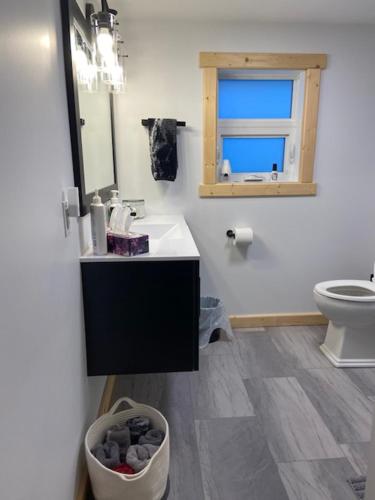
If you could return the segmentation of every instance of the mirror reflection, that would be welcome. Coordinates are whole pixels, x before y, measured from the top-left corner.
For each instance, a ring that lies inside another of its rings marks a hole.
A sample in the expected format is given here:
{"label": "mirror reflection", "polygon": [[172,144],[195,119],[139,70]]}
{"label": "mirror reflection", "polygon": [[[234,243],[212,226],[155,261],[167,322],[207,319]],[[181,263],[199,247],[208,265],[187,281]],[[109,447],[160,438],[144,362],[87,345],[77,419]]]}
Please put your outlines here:
{"label": "mirror reflection", "polygon": [[67,94],[71,139],[74,179],[79,191],[80,215],[83,216],[87,214],[95,190],[98,190],[103,202],[107,202],[110,198],[111,190],[117,189],[117,179],[114,128],[114,95],[123,91],[125,82],[123,65],[124,59],[124,45],[118,30],[117,11],[109,7],[106,0],[95,0],[91,3],[80,0],[61,0],[62,28]]}
{"label": "mirror reflection", "polygon": [[74,41],[72,59],[74,63],[77,77],[78,93],[78,103],[80,122],[82,153],[84,172],[84,186],[86,194],[98,189],[115,184],[114,171],[114,155],[112,125],[113,116],[112,109],[112,97],[106,84],[98,75],[95,60],[95,47],[87,40],[83,31],[75,21],[74,24]]}

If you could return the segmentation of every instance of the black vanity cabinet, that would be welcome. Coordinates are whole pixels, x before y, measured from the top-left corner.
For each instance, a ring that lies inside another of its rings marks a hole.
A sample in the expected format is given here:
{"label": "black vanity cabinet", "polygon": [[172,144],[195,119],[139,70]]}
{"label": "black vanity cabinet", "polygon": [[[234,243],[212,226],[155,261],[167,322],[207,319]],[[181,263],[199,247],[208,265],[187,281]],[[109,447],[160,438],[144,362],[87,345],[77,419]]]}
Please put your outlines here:
{"label": "black vanity cabinet", "polygon": [[118,374],[153,373],[179,371],[190,371],[198,369],[198,344],[200,284],[199,275],[199,260],[169,260],[163,261],[148,260],[130,261],[81,262],[86,338],[88,376]]}

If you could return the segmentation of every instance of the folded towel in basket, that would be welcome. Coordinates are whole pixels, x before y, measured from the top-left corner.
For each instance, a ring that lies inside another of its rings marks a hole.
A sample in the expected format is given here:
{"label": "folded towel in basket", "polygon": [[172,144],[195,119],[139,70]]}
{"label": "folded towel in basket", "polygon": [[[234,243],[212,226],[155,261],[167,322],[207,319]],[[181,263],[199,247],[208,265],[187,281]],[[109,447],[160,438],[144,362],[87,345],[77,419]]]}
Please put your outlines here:
{"label": "folded towel in basket", "polygon": [[155,429],[150,429],[146,434],[141,436],[138,443],[139,445],[150,444],[156,446],[160,446],[164,439],[165,435],[163,431]]}
{"label": "folded towel in basket", "polygon": [[98,444],[95,448],[91,449],[92,453],[101,464],[110,469],[114,469],[120,465],[120,451],[118,443],[111,441],[109,441],[103,444]]}
{"label": "folded towel in basket", "polygon": [[113,469],[116,472],[123,474],[129,475],[133,475],[135,472],[129,465],[125,464],[121,464],[121,465]]}
{"label": "folded towel in basket", "polygon": [[151,426],[150,419],[144,416],[140,416],[129,419],[126,424],[130,430],[131,440],[131,444],[138,444],[139,438],[150,430]]}
{"label": "folded towel in basket", "polygon": [[121,463],[125,463],[126,459],[126,454],[128,449],[131,444],[130,430],[125,422],[124,424],[117,424],[111,427],[107,432],[106,437],[106,441],[113,441],[119,444],[120,452],[120,459]]}
{"label": "folded towel in basket", "polygon": [[149,444],[143,445],[133,445],[129,447],[127,454],[126,461],[129,466],[137,473],[144,469],[147,465],[151,457],[155,454],[159,447]]}

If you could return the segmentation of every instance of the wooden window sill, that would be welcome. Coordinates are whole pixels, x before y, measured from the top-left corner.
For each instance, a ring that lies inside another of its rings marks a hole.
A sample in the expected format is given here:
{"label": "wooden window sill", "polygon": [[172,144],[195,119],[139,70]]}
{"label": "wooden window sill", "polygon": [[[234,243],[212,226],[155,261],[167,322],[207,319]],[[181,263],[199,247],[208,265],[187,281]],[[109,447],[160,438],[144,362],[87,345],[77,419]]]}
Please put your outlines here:
{"label": "wooden window sill", "polygon": [[199,188],[199,193],[200,197],[252,197],[291,196],[312,196],[316,195],[317,187],[315,183],[287,182],[262,182],[258,183],[227,183],[205,184],[201,184]]}

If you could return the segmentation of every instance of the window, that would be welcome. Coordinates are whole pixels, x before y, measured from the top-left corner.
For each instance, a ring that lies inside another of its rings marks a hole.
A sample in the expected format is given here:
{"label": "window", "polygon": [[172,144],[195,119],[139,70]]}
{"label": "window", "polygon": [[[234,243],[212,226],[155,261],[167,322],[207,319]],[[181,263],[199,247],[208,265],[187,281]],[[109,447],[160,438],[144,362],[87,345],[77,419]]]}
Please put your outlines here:
{"label": "window", "polygon": [[240,137],[224,136],[222,139],[222,159],[230,159],[231,169],[233,174],[254,173],[264,173],[271,172],[274,164],[277,168],[278,172],[283,172],[284,166],[285,144],[285,137],[248,137],[244,136]]}
{"label": "window", "polygon": [[292,109],[293,87],[293,80],[289,79],[266,79],[272,76],[280,78],[282,76],[271,72],[267,73],[261,73],[254,71],[250,72],[245,70],[239,71],[219,73],[219,86],[218,109],[219,119],[262,119],[291,118]]}
{"label": "window", "polygon": [[[204,70],[204,182],[200,189],[201,196],[232,196],[309,195],[317,193],[313,180],[313,169],[319,93],[320,71],[326,64],[326,56],[317,54],[247,54],[201,53],[201,66]],[[232,174],[228,183],[221,177],[221,166],[224,159],[230,161]],[[271,171],[277,168],[278,182],[271,181]],[[263,182],[247,182],[254,174],[261,178]]]}
{"label": "window", "polygon": [[[218,103],[217,112],[218,134],[217,142],[218,150],[217,160],[219,168],[225,158],[230,161],[232,172],[231,180],[241,182],[254,173],[266,181],[271,180],[272,169],[277,169],[279,181],[298,181],[298,172],[296,158],[299,154],[304,91],[304,71],[264,70],[218,70]],[[219,169],[218,180],[221,181]]]}

